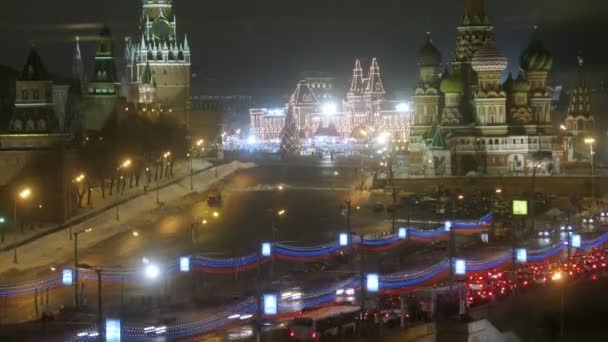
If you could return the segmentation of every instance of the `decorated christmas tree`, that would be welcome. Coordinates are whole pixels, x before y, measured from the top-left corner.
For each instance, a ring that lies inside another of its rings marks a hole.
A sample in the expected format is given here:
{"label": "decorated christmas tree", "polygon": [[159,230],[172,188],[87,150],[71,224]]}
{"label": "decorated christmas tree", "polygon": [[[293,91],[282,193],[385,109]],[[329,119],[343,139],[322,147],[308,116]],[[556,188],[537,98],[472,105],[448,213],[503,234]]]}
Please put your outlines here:
{"label": "decorated christmas tree", "polygon": [[281,152],[284,157],[295,156],[299,154],[300,149],[299,132],[297,126],[296,119],[294,113],[293,108],[290,104],[285,120],[285,125],[281,133]]}

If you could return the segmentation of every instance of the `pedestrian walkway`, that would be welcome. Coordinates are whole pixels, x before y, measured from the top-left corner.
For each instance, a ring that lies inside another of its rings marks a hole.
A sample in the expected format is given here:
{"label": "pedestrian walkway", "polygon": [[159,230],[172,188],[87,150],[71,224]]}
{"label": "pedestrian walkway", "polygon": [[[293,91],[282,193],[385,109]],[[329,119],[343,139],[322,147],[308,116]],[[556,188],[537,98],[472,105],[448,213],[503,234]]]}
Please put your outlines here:
{"label": "pedestrian walkway", "polygon": [[[0,254],[0,274],[10,269],[19,270],[25,270],[50,264],[59,264],[71,258],[73,251],[66,228],[69,226],[63,225],[45,234],[22,242],[18,245],[4,247]],[[91,233],[81,235],[78,242],[79,248],[83,250],[118,233],[122,232],[121,228],[117,229],[115,211],[106,208],[70,223],[75,231],[93,228]],[[120,222],[127,222],[138,215],[158,208],[155,188],[145,193],[141,192],[121,201],[112,204],[120,206]],[[239,169],[254,167],[255,164],[233,162],[197,172],[193,178],[194,191],[205,191],[219,180],[223,179]],[[190,193],[190,181],[188,176],[183,176],[159,188],[160,201],[165,203],[174,201]],[[18,257],[18,262],[14,263],[14,255],[16,249]]]}
{"label": "pedestrian walkway", "polygon": [[[64,229],[112,208],[119,204],[123,203],[141,195],[148,191],[154,190],[158,187],[162,188],[177,181],[189,176],[190,165],[188,160],[178,160],[173,167],[173,175],[162,179],[157,182],[147,184],[143,178],[138,187],[134,186],[131,188],[127,185],[123,192],[118,193],[114,192],[112,196],[108,195],[110,190],[106,189],[106,195],[102,196],[100,187],[93,188],[91,196],[91,206],[87,206],[83,208],[79,208],[74,215],[62,224],[57,224],[28,227],[22,230],[10,226],[10,224],[6,227],[4,241],[0,243],[0,251],[6,251],[22,244],[50,233]],[[212,166],[212,164],[201,160],[193,161],[192,167],[194,174]],[[86,204],[86,197],[82,204]]]}

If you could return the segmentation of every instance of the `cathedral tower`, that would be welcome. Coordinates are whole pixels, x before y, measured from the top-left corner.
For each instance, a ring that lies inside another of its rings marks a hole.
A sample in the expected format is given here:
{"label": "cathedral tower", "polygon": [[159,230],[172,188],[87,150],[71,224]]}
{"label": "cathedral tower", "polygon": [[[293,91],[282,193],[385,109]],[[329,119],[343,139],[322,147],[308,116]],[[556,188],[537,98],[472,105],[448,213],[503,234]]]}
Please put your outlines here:
{"label": "cathedral tower", "polygon": [[570,91],[570,101],[566,120],[566,126],[569,133],[576,136],[590,133],[594,128],[594,117],[591,109],[589,91],[587,87],[583,68],[584,66],[584,59],[580,54],[577,59],[578,61],[577,78],[575,87]]}
{"label": "cathedral tower", "polygon": [[128,102],[139,102],[140,87],[145,87],[144,76],[148,68],[156,84],[155,91],[155,101],[158,105],[171,109],[178,119],[185,120],[190,98],[191,62],[191,53],[187,35],[181,41],[178,35],[176,17],[174,13],[172,0],[143,0],[142,16],[139,25],[139,36],[135,41],[127,40],[126,57],[126,71],[127,81],[130,85],[128,96]]}
{"label": "cathedral tower", "polygon": [[533,120],[538,126],[539,131],[545,134],[551,134],[552,130],[551,115],[552,92],[547,85],[548,75],[553,65],[553,56],[545,49],[540,40],[534,39],[520,57],[520,68],[525,71],[526,76],[530,84],[529,100],[530,104],[533,109]]}

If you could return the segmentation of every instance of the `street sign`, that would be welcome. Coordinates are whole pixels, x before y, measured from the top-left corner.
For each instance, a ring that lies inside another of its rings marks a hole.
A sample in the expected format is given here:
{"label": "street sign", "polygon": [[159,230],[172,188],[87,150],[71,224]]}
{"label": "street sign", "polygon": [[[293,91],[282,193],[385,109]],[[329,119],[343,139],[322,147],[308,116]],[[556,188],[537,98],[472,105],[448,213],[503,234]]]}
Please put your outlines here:
{"label": "street sign", "polygon": [[264,294],[263,297],[263,302],[264,314],[268,316],[271,315],[276,315],[278,312],[278,304],[277,295],[273,294]]}
{"label": "street sign", "polygon": [[527,250],[525,249],[516,249],[516,261],[520,263],[526,263],[527,261]]}
{"label": "street sign", "polygon": [[65,285],[72,285],[73,283],[73,273],[72,269],[63,269],[62,274],[62,284]]}
{"label": "street sign", "polygon": [[262,256],[267,257],[271,256],[272,254],[272,248],[271,243],[262,243],[262,248],[261,252]]}
{"label": "street sign", "polygon": [[572,247],[576,248],[580,248],[581,246],[581,236],[578,234],[573,234],[571,238],[572,243]]}
{"label": "street sign", "polygon": [[459,275],[461,276],[466,275],[466,261],[463,259],[455,259],[454,262],[454,273],[455,275]]}
{"label": "street sign", "polygon": [[188,257],[180,257],[180,272],[189,272],[190,270],[190,258]]}
{"label": "street sign", "polygon": [[525,200],[513,200],[512,214],[516,216],[524,216],[528,215],[528,202]]}
{"label": "street sign", "polygon": [[407,237],[407,229],[405,228],[399,228],[398,234],[398,238],[401,239],[406,239]]}
{"label": "street sign", "polygon": [[339,245],[342,246],[348,246],[348,234],[344,233],[341,233],[339,237]]}
{"label": "street sign", "polygon": [[366,288],[368,292],[378,292],[379,288],[379,278],[378,274],[368,274],[366,278]]}
{"label": "street sign", "polygon": [[106,318],[106,328],[105,333],[106,337],[105,341],[108,342],[120,342],[121,340],[121,321],[117,319],[112,319],[108,318],[107,320]]}

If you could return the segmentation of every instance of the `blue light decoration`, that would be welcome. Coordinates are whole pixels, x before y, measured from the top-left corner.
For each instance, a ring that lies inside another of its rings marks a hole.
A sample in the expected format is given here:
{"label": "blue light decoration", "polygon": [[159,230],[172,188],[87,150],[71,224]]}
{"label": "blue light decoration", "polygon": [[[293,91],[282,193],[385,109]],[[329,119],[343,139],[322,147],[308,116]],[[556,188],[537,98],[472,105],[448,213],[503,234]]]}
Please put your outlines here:
{"label": "blue light decoration", "polygon": [[581,236],[578,234],[573,234],[571,238],[571,241],[572,247],[577,248],[581,248]]}
{"label": "blue light decoration", "polygon": [[346,246],[348,246],[349,239],[348,238],[348,234],[344,233],[341,233],[339,236],[339,245],[343,247]]}
{"label": "blue light decoration", "polygon": [[527,250],[522,248],[523,249],[516,249],[516,261],[519,263],[526,263],[527,261]]}
{"label": "blue light decoration", "polygon": [[180,268],[180,272],[189,272],[190,270],[190,257],[180,257],[179,264]]}
{"label": "blue light decoration", "polygon": [[73,283],[73,273],[72,269],[71,269],[65,268],[67,269],[63,269],[62,276],[62,284],[65,285],[72,285]]}
{"label": "blue light decoration", "polygon": [[403,228],[399,228],[398,234],[398,238],[402,240],[407,238],[407,229],[402,227]]}
{"label": "blue light decoration", "polygon": [[120,342],[121,340],[121,321],[117,319],[112,319],[108,318],[107,320],[106,318],[106,327],[105,332],[106,342]]}
{"label": "blue light decoration", "polygon": [[262,243],[261,253],[263,257],[268,257],[272,255],[272,247],[271,243],[265,242],[266,243]]}
{"label": "blue light decoration", "polygon": [[263,297],[263,311],[265,315],[269,316],[276,315],[278,312],[278,304],[277,295],[275,294],[264,294]]}
{"label": "blue light decoration", "polygon": [[379,278],[378,274],[367,274],[366,279],[366,288],[368,292],[378,292],[379,288]]}
{"label": "blue light decoration", "polygon": [[455,259],[454,262],[454,274],[457,275],[462,276],[466,275],[466,263],[464,259]]}
{"label": "blue light decoration", "polygon": [[445,221],[444,226],[445,231],[450,231],[452,227],[452,222],[450,221]]}

